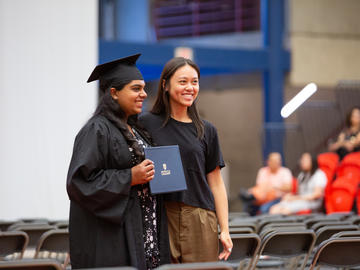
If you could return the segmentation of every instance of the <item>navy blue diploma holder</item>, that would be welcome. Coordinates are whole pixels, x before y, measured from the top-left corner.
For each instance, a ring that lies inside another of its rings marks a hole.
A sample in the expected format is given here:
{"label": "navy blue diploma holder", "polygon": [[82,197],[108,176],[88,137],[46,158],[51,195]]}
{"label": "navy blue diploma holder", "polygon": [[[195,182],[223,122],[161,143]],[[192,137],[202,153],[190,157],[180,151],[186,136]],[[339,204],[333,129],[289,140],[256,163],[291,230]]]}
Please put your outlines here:
{"label": "navy blue diploma holder", "polygon": [[150,190],[152,194],[167,193],[180,191],[188,189],[187,188],[182,162],[178,145],[172,145],[168,146],[148,147],[144,149],[145,153],[145,158],[153,161],[155,168],[155,175],[153,179],[149,182],[150,186]]}

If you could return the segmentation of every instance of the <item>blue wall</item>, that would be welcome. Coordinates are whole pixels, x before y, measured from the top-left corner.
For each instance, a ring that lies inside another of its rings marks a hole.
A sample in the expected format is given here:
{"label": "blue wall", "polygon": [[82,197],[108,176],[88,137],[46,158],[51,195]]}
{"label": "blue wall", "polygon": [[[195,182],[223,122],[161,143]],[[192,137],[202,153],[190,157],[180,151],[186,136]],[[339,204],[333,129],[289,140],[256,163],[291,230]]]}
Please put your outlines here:
{"label": "blue wall", "polygon": [[[264,130],[263,153],[264,157],[270,152],[274,151],[283,152],[283,142],[284,128],[280,114],[283,103],[284,73],[290,70],[290,52],[283,48],[283,44],[285,24],[285,0],[261,0],[261,29],[263,37],[263,46],[259,48],[234,48],[228,49],[223,46],[216,48],[212,43],[208,48],[203,44],[199,46],[190,46],[194,53],[194,60],[200,67],[202,76],[210,76],[215,74],[261,72],[263,73],[263,93],[264,101],[263,108]],[[151,33],[152,27],[149,23],[150,8],[147,0],[130,1],[126,0],[116,0],[117,19],[116,32],[117,39],[112,41],[99,40],[99,62],[102,63],[131,54],[141,52],[142,54],[138,62],[139,68],[143,71],[145,80],[155,80],[159,78],[164,64],[173,57],[176,42],[166,43],[151,42],[152,38]],[[183,47],[186,41],[178,41]],[[222,42],[226,43],[226,38]]]}

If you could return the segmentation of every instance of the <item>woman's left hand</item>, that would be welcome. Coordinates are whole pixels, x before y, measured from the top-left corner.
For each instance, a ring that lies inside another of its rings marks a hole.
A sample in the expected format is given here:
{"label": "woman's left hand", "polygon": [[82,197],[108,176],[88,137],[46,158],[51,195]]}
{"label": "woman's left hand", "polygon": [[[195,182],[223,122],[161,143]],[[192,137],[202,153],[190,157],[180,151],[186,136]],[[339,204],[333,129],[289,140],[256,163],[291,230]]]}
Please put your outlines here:
{"label": "woman's left hand", "polygon": [[220,240],[223,246],[223,250],[219,255],[219,260],[223,260],[221,259],[227,260],[231,253],[233,246],[233,245],[229,232],[221,232],[220,236]]}

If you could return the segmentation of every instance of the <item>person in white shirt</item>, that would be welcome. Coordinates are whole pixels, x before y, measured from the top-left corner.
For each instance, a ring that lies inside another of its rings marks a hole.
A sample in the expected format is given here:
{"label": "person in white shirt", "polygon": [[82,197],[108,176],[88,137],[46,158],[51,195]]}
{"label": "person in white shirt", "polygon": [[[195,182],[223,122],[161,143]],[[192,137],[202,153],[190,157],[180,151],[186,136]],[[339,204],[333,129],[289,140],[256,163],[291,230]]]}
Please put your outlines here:
{"label": "person in white shirt", "polygon": [[321,208],[324,194],[324,190],[327,183],[327,179],[325,173],[319,169],[317,163],[316,158],[312,158],[312,156],[308,153],[303,153],[300,160],[300,165],[301,171],[297,178],[298,182],[298,194],[286,194],[283,198],[280,203],[276,204],[270,208],[270,214],[293,214],[305,210],[317,211]]}

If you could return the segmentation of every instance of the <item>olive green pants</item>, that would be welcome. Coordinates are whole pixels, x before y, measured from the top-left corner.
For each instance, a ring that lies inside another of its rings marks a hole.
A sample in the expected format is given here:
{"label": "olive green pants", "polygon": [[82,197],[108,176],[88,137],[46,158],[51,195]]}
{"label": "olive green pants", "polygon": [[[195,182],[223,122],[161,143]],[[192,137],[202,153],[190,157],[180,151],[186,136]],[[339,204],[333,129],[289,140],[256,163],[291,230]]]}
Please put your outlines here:
{"label": "olive green pants", "polygon": [[191,206],[176,202],[166,202],[166,206],[168,219],[169,239],[170,243],[171,257],[173,263],[207,262],[218,260],[219,251],[218,228],[217,218],[215,212],[208,210]]}

